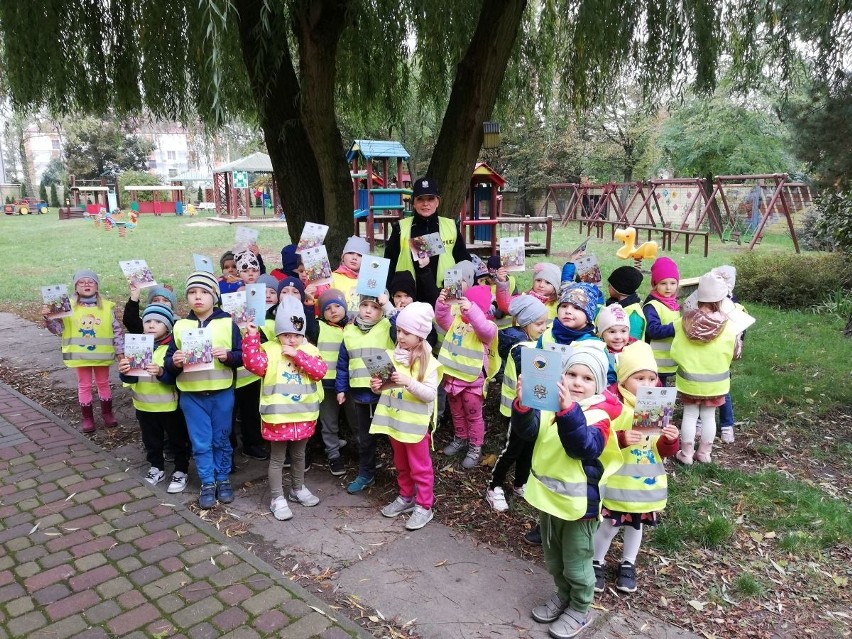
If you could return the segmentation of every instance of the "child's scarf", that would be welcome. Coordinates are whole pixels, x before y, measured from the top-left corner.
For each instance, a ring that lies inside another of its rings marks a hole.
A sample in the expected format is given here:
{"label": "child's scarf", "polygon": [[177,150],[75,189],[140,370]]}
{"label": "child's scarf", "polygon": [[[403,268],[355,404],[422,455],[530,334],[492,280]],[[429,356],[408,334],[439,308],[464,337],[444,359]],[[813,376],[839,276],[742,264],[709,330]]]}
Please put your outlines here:
{"label": "child's scarf", "polygon": [[352,279],[358,279],[358,273],[350,269],[341,263],[338,268],[334,271]]}
{"label": "child's scarf", "polygon": [[360,315],[356,315],[353,320],[353,322],[359,330],[365,333],[369,332],[382,318],[372,321],[367,321],[360,317]]}
{"label": "child's scarf", "polygon": [[534,297],[546,305],[551,304],[556,300],[556,294],[547,296],[536,293],[534,290],[530,289],[527,294]]}
{"label": "child's scarf", "polygon": [[565,327],[558,319],[553,321],[552,328],[552,334],[556,342],[560,344],[569,344],[586,336],[594,334],[594,326],[588,323],[583,329],[573,329]]}
{"label": "child's scarf", "polygon": [[664,297],[659,294],[655,291],[652,291],[649,296],[660,302],[670,310],[677,312],[681,311],[676,297]]}

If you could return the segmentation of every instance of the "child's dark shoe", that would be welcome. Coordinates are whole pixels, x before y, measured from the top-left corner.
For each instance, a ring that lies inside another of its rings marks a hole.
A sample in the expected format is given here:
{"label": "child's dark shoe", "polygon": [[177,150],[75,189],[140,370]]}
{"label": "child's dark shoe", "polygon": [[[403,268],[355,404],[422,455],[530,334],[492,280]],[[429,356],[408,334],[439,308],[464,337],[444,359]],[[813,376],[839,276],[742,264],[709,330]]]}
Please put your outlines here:
{"label": "child's dark shoe", "polygon": [[595,585],[594,590],[596,593],[600,593],[604,592],[605,588],[605,581],[604,566],[597,562],[593,562],[593,566],[595,577]]}
{"label": "child's dark shoe", "polygon": [[630,562],[625,560],[619,565],[616,583],[616,587],[619,591],[629,593],[636,592],[637,588],[636,583],[636,577],[635,566]]}
{"label": "child's dark shoe", "polygon": [[359,474],[347,487],[347,492],[350,494],[356,494],[361,492],[367,488],[374,485],[375,481],[375,477],[365,477]]}
{"label": "child's dark shoe", "polygon": [[229,480],[218,482],[216,493],[219,501],[225,504],[231,504],[234,500],[234,492]]}
{"label": "child's dark shoe", "polygon": [[216,504],[216,485],[212,483],[210,484],[204,484],[201,486],[201,490],[198,501],[199,507],[206,510],[213,508]]}

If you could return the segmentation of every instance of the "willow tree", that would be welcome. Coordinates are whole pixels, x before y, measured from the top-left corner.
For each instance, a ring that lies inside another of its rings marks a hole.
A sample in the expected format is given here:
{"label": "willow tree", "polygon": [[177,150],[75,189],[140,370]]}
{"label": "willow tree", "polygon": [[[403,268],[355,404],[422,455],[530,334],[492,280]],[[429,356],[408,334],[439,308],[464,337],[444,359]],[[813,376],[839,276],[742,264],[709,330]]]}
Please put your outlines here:
{"label": "willow tree", "polygon": [[441,183],[444,215],[454,215],[462,203],[482,139],[482,122],[491,116],[498,99],[542,111],[557,90],[569,104],[585,105],[603,96],[612,76],[628,69],[648,92],[665,85],[675,76],[692,78],[700,90],[713,88],[717,62],[724,55],[742,72],[762,72],[769,66],[783,76],[803,45],[811,47],[814,66],[827,76],[842,68],[850,39],[848,2],[817,0],[793,6],[781,0],[645,0],[201,0],[0,0],[0,77],[17,110],[45,107],[56,113],[137,114],[188,121],[197,118],[214,127],[232,118],[250,118],[262,128],[293,237],[308,219],[330,224],[329,249],[336,254],[352,225],[351,186],[336,117],[342,109],[379,114],[392,124],[403,113],[405,98],[431,101],[444,115],[428,172]]}

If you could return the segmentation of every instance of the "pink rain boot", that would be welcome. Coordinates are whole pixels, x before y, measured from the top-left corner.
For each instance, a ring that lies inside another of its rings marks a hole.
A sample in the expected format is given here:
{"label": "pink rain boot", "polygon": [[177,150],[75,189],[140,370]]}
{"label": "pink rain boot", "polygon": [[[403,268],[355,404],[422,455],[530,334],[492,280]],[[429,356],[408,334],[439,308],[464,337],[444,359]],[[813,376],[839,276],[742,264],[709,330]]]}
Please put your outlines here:
{"label": "pink rain boot", "polygon": [[692,465],[693,463],[694,443],[681,442],[680,450],[676,454],[676,459],[681,463],[685,465]]}
{"label": "pink rain boot", "polygon": [[711,442],[704,442],[702,441],[699,445],[698,451],[695,455],[696,461],[700,463],[712,463],[711,454],[713,443]]}
{"label": "pink rain boot", "polygon": [[82,432],[87,433],[91,433],[95,431],[96,427],[93,416],[93,408],[91,403],[87,404],[80,404],[81,412],[83,418],[81,426]]}

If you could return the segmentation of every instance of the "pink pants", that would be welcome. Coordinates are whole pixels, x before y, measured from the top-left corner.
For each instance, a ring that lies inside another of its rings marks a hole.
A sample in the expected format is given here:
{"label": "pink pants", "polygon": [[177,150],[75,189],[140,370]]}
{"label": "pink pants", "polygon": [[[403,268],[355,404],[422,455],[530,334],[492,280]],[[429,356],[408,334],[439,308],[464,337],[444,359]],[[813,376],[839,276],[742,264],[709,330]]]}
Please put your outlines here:
{"label": "pink pants", "polygon": [[94,375],[94,380],[97,387],[99,399],[104,400],[111,400],[111,392],[109,380],[109,366],[85,366],[76,368],[78,388],[78,394],[79,402],[86,405],[91,404],[93,399],[92,386],[92,378]]}
{"label": "pink pants", "polygon": [[389,437],[394,457],[394,463],[396,470],[400,496],[407,500],[414,497],[417,504],[423,508],[431,509],[434,499],[434,475],[430,452],[430,436],[428,433],[419,443],[403,443]]}
{"label": "pink pants", "polygon": [[448,391],[447,400],[452,418],[456,438],[468,440],[472,446],[483,446],[485,426],[483,416],[483,399],[482,392],[470,387],[469,388],[455,389]]}

